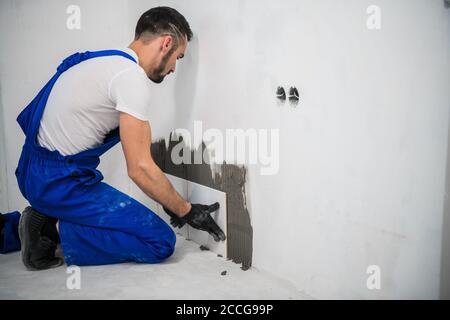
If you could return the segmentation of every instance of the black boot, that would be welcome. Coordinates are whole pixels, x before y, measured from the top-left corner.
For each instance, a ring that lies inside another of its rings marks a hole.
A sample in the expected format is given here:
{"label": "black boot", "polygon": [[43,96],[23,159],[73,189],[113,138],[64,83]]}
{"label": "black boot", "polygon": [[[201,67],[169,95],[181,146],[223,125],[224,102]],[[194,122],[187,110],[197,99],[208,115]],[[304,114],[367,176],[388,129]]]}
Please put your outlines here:
{"label": "black boot", "polygon": [[[48,225],[54,223],[54,220],[39,213],[31,207],[27,207],[22,214],[19,223],[19,235],[21,242],[22,261],[27,268],[31,270],[42,270],[57,267],[63,264],[62,259],[55,257],[55,253],[57,245],[57,239],[50,239],[55,237],[53,236],[49,236],[48,232],[44,233],[43,230],[48,230],[52,228]],[[54,226],[56,236],[56,226]]]}

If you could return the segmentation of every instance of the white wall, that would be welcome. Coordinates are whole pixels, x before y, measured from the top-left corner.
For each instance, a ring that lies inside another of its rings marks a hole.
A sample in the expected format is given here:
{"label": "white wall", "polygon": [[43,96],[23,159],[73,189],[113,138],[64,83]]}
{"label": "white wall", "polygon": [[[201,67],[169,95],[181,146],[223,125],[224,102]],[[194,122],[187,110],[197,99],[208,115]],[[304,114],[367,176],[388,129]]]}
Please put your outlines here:
{"label": "white wall", "polygon": [[450,127],[449,129],[449,136],[447,148],[447,161],[446,178],[446,182],[444,202],[444,210],[443,225],[442,243],[441,270],[441,277],[440,298],[448,300],[450,299]]}
{"label": "white wall", "polygon": [[3,129],[3,108],[1,102],[1,85],[0,88],[0,213],[5,213],[8,209],[8,195],[7,180],[6,159],[6,148],[5,133]]}
{"label": "white wall", "polygon": [[[124,45],[131,39],[135,23],[142,12],[157,4],[172,5],[187,17],[196,35],[176,73],[155,89],[155,102],[150,111],[154,136],[160,138],[176,127],[192,128],[194,119],[202,120],[205,128],[280,129],[280,171],[276,176],[260,176],[258,166],[249,166],[247,194],[254,233],[254,266],[274,273],[293,282],[299,289],[319,298],[439,298],[442,225],[450,93],[450,43],[449,12],[440,0],[367,1],[363,0],[279,1],[259,0],[235,1],[76,1],[82,11],[82,30],[70,31],[65,28],[65,8],[74,1],[1,1],[0,20],[0,81],[4,120],[10,210],[23,208],[25,203],[18,193],[14,173],[23,136],[14,119],[22,108],[53,73],[60,59],[71,52]],[[125,191],[130,189],[129,182],[124,180],[124,164],[119,145],[106,158],[102,167],[108,180]],[[298,86],[301,101],[298,107],[278,106],[273,96],[277,85]],[[382,9],[382,30],[372,32],[366,28],[366,8],[373,3]],[[366,288],[367,265],[380,265],[382,274],[381,291],[371,291]]]}

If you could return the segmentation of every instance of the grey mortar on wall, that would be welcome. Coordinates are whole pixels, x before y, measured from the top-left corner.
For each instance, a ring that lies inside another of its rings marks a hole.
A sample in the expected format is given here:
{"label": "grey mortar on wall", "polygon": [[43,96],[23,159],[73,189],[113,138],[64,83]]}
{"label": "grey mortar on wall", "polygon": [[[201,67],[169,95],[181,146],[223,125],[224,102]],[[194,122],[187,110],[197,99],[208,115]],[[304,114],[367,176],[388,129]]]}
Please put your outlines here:
{"label": "grey mortar on wall", "polygon": [[[246,174],[246,168],[237,165],[224,163],[219,165],[219,170],[214,170],[214,176],[210,165],[204,161],[200,164],[195,164],[194,159],[196,153],[199,158],[204,159],[200,156],[207,146],[202,142],[201,148],[193,150],[188,147],[183,140],[182,136],[171,135],[169,142],[169,146],[167,148],[164,138],[152,143],[151,148],[152,157],[156,163],[164,172],[226,193],[227,203],[227,250],[228,258],[234,262],[242,265],[242,270],[247,270],[252,265],[252,250],[253,230],[251,224],[249,213],[246,206],[246,194],[245,190]],[[183,147],[180,152],[180,156],[184,159],[183,150],[190,150],[190,163],[186,163],[177,164],[173,163],[171,156],[172,150],[177,143],[184,143]]]}

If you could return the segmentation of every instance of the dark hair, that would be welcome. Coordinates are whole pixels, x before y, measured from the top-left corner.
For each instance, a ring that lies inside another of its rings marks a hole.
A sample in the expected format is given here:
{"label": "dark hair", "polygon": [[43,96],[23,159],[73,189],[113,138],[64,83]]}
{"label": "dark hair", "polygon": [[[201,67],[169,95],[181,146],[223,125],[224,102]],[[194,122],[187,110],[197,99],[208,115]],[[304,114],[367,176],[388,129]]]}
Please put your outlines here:
{"label": "dark hair", "polygon": [[137,23],[135,31],[135,40],[139,39],[143,33],[147,32],[154,35],[161,35],[166,34],[174,36],[176,45],[178,47],[178,39],[181,37],[186,36],[188,41],[190,41],[193,35],[192,31],[185,17],[176,10],[169,7],[160,6],[151,9],[142,14]]}

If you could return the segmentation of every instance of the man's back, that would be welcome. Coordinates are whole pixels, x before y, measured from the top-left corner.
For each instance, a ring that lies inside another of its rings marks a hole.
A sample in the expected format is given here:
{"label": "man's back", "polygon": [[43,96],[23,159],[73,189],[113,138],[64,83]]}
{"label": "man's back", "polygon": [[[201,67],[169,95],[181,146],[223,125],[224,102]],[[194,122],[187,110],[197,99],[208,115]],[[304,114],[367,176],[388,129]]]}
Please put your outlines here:
{"label": "man's back", "polygon": [[[119,126],[119,111],[125,112],[141,120],[148,120],[147,111],[150,105],[150,82],[142,68],[131,60],[121,56],[107,56],[87,60],[73,67],[61,75],[55,84],[51,92],[41,120],[38,138],[38,144],[52,151],[57,150],[63,155],[69,155],[93,148],[101,144],[106,134]],[[138,57],[134,51],[128,48],[120,49],[129,54],[138,62]]]}

